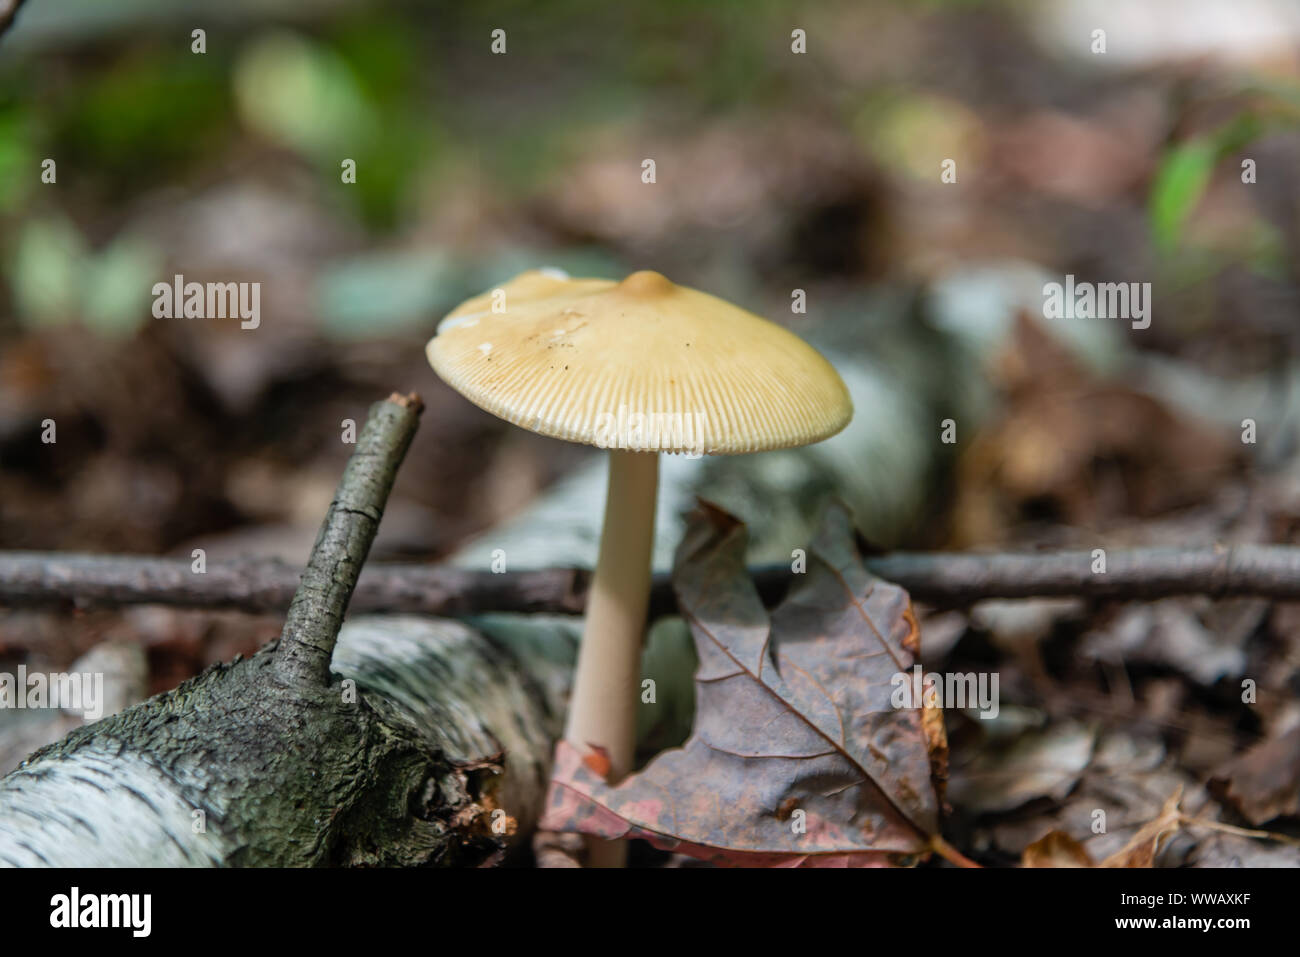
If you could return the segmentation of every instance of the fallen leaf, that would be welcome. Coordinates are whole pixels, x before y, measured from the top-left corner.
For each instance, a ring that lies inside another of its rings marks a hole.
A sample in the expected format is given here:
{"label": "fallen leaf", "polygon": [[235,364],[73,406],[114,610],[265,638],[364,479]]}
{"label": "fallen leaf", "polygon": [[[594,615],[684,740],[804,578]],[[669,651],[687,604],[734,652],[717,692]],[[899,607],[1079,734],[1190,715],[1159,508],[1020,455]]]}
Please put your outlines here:
{"label": "fallen leaf", "polygon": [[1217,796],[1237,809],[1251,824],[1260,824],[1276,817],[1300,815],[1300,725],[1287,732],[1267,739],[1224,764],[1209,781],[1209,789]]}
{"label": "fallen leaf", "polygon": [[910,675],[918,650],[919,633],[907,593],[867,573],[855,548],[852,522],[843,506],[833,506],[808,554],[808,568],[770,618],[745,570],[746,531],[739,519],[702,502],[678,551],[673,577],[680,610],[690,625],[698,654],[696,719],[686,744],[659,754],[644,769],[611,787],[584,765],[575,748],[560,743],[543,828],[578,831],[609,839],[639,836],[662,848],[721,863],[755,866],[887,866],[908,863],[937,845],[940,799],[932,774],[942,775],[946,750],[941,720],[890,704],[897,674]]}
{"label": "fallen leaf", "polygon": [[1167,834],[1180,828],[1184,817],[1179,807],[1183,791],[1180,785],[1165,802],[1156,817],[1142,826],[1122,848],[1098,864],[1094,863],[1087,851],[1077,840],[1060,830],[1053,830],[1025,848],[1022,857],[1022,867],[1031,868],[1075,867],[1094,868],[1153,868],[1159,842]]}
{"label": "fallen leaf", "polygon": [[981,751],[971,762],[953,773],[949,794],[954,805],[967,812],[976,814],[1008,811],[1039,798],[1048,797],[1060,800],[1070,793],[1091,761],[1097,734],[1095,728],[1079,722],[1065,722],[1040,731],[1031,731],[1022,735],[1006,748]]}
{"label": "fallen leaf", "polygon": [[1224,676],[1236,676],[1244,673],[1246,658],[1240,646],[1250,632],[1239,633],[1237,644],[1230,642],[1224,629],[1208,628],[1199,617],[1192,601],[1184,598],[1171,598],[1149,603],[1134,603],[1123,608],[1106,624],[1085,634],[1078,653],[1084,657],[1128,665],[1151,663],[1173,667],[1203,686],[1211,686]]}
{"label": "fallen leaf", "polygon": [[[1179,808],[1185,813],[1206,813],[1207,796],[1194,777],[1174,766],[1160,738],[1112,729],[1100,733],[1088,765],[1065,798],[1034,801],[1014,811],[986,816],[975,824],[968,841],[975,846],[987,847],[990,854],[1004,854],[1022,858],[1026,846],[1054,830],[1063,831],[1080,844],[1093,862],[1104,860],[1127,845],[1140,828],[1159,816],[1165,797],[1182,787],[1183,797]],[[1172,841],[1162,841],[1157,858],[1157,866],[1170,866],[1179,860]],[[955,790],[953,802],[959,813],[968,811]],[[1105,823],[1105,831],[1097,834],[1093,829],[1100,817]],[[1183,853],[1196,843],[1190,840],[1179,843]]]}
{"label": "fallen leaf", "polygon": [[1094,863],[1082,845],[1063,831],[1052,830],[1038,840],[1026,847],[1023,853],[1021,866],[1027,868],[1094,867]]}
{"label": "fallen leaf", "polygon": [[1178,787],[1168,798],[1155,818],[1141,827],[1125,846],[1101,862],[1100,868],[1149,868],[1153,866],[1156,852],[1160,839],[1170,832],[1177,831],[1181,825],[1183,816],[1179,806],[1182,796],[1182,788]]}

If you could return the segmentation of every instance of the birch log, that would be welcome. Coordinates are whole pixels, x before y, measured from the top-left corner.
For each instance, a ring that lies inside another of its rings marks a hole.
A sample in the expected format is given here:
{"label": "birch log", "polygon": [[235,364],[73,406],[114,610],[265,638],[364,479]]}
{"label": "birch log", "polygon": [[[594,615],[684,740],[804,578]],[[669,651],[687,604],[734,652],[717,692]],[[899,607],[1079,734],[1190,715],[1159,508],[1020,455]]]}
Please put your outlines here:
{"label": "birch log", "polygon": [[552,744],[560,729],[577,638],[576,627],[541,622],[530,628],[535,640],[510,647],[456,621],[411,617],[375,617],[344,625],[333,656],[333,681],[309,696],[278,678],[272,645],[251,658],[215,667],[172,691],[77,731],[39,752],[0,782],[0,864],[11,866],[473,865],[490,861],[531,828],[544,796]]}

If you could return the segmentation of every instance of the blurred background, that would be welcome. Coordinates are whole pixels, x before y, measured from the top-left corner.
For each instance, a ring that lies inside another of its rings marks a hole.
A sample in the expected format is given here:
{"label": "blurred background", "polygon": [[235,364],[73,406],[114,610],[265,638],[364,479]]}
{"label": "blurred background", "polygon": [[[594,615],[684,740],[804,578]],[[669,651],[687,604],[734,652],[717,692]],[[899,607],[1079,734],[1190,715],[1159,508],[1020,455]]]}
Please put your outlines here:
{"label": "blurred background", "polygon": [[[561,492],[578,475],[599,483],[599,453],[526,433],[477,410],[437,381],[423,355],[438,318],[463,299],[539,264],[610,278],[646,267],[746,306],[813,340],[847,378],[858,410],[852,428],[822,448],[757,462],[704,462],[676,481],[668,464],[662,523],[696,490],[722,501],[754,525],[756,558],[788,557],[829,492],[849,499],[867,536],[883,547],[972,549],[1296,541],[1300,518],[1300,6],[1281,0],[811,2],[479,3],[230,0],[220,5],[154,0],[28,0],[0,45],[0,547],[231,557],[262,554],[303,563],[349,451],[341,427],[391,391],[419,391],[429,406],[388,510],[373,557],[442,560],[558,500],[564,526],[598,527],[599,505]],[[1083,793],[1089,769],[1113,783],[1118,759],[1196,783],[1250,747],[1274,746],[1269,765],[1300,770],[1300,608],[1266,602],[1177,600],[1128,607],[1068,601],[996,603],[926,616],[927,664],[1001,661],[1009,738],[1032,756],[955,775],[954,798],[974,821],[1005,810],[1006,776],[1029,761],[1040,776],[1022,786],[1035,813],[1062,814],[1059,795]],[[142,691],[157,691],[278,633],[275,618],[143,608],[125,612],[0,610],[0,657],[61,666],[109,641],[144,650],[134,667]],[[180,273],[192,281],[261,281],[261,323],[153,318],[151,287]],[[1152,323],[1042,318],[1044,282],[1151,282]],[[1014,857],[1025,844],[1024,812],[971,838]],[[1271,693],[1249,709],[1237,700],[1247,673]],[[1044,784],[1035,746],[1070,766]],[[1116,727],[1147,731],[1151,749],[1105,736]],[[0,748],[7,770],[31,742],[20,735]],[[568,564],[562,543],[531,563]],[[807,313],[791,312],[792,290],[806,292]],[[41,442],[45,419],[57,423],[57,443]],[[642,183],[644,159],[656,161],[656,183]]]}

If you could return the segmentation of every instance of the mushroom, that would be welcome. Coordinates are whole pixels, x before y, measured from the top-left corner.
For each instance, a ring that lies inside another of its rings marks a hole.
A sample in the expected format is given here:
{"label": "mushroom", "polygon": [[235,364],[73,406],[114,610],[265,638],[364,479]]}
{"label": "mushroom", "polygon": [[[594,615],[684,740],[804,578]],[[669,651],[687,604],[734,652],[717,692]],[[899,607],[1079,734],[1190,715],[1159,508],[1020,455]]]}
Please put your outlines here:
{"label": "mushroom", "polygon": [[[737,454],[807,445],[838,433],[852,418],[852,403],[840,376],[818,352],[784,328],[713,296],[675,284],[655,271],[637,271],[621,281],[571,278],[556,269],[526,271],[498,288],[463,302],[440,322],[426,349],[431,366],[443,380],[479,407],[534,433],[609,449],[609,480],[597,566],[591,584],[565,736],[612,783],[632,770],[643,636],[649,596],[659,453]],[[616,867],[625,855],[624,842],[591,841],[588,863]]]}

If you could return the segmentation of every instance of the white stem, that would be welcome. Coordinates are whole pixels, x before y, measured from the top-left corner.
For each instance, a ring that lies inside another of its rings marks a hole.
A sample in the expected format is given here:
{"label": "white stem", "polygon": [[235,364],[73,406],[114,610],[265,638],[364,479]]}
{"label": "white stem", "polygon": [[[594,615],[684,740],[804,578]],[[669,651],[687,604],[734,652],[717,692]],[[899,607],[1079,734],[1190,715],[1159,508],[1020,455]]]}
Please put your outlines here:
{"label": "white stem", "polygon": [[[650,584],[658,474],[658,453],[611,450],[605,516],[597,566],[591,585],[565,736],[581,753],[591,753],[593,746],[603,748],[610,763],[608,779],[616,783],[631,770],[634,756],[637,708],[640,699],[641,657]],[[622,842],[589,842],[589,863],[616,867],[626,854]]]}

